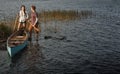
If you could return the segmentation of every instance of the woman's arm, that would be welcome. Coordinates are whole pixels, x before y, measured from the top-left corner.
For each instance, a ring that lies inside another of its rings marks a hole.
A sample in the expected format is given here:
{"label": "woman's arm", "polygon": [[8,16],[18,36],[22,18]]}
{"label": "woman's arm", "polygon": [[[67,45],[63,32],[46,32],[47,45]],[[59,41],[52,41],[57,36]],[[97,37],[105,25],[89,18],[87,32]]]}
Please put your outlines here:
{"label": "woman's arm", "polygon": [[36,20],[34,24],[35,25],[36,25],[38,21],[38,18],[36,16]]}
{"label": "woman's arm", "polygon": [[19,16],[19,22],[21,22],[22,18],[21,20],[22,15],[22,11],[19,11],[18,18]]}
{"label": "woman's arm", "polygon": [[36,18],[36,19],[34,23],[34,26],[37,24],[38,20],[37,12],[35,16]]}

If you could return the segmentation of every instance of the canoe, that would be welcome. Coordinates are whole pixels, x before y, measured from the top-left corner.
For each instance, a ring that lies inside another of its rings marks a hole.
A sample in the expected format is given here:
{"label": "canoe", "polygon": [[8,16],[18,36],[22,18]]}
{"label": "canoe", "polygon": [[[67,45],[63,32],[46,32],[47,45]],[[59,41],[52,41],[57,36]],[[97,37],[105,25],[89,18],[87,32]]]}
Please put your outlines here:
{"label": "canoe", "polygon": [[12,57],[22,50],[23,49],[28,45],[28,35],[26,31],[20,30],[15,32],[9,37],[8,36],[7,43],[7,49],[10,56],[11,57]]}

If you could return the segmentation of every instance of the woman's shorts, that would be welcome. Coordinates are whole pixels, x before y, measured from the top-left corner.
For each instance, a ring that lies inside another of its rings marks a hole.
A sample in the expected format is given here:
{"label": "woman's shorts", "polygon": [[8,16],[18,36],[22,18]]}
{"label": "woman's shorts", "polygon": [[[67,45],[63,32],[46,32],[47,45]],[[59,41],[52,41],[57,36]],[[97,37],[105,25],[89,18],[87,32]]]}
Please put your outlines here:
{"label": "woman's shorts", "polygon": [[26,20],[25,22],[20,22],[20,24],[26,24]]}

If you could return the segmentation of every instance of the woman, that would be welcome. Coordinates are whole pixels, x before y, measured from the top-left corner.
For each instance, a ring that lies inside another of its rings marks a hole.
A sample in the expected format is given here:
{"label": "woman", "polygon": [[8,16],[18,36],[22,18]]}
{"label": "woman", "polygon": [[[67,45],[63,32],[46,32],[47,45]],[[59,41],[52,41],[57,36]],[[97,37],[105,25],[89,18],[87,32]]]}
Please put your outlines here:
{"label": "woman", "polygon": [[38,40],[38,35],[40,30],[38,28],[38,15],[36,11],[36,7],[35,6],[31,6],[31,11],[30,24],[29,30],[30,32],[30,38],[29,38],[31,41],[32,37],[31,39],[32,35],[32,31],[34,28],[34,30],[36,34],[35,33],[37,42]]}
{"label": "woman", "polygon": [[25,28],[26,26],[26,21],[28,18],[28,14],[27,13],[24,5],[22,5],[19,13],[19,20],[18,29],[16,30],[19,30],[21,28]]}

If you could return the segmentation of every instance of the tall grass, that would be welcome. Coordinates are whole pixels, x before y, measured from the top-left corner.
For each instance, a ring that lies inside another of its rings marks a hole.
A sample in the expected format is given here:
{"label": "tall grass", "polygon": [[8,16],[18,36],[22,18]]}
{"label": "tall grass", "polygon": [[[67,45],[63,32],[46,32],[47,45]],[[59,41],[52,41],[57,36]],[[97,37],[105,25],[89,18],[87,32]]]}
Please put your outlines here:
{"label": "tall grass", "polygon": [[80,12],[76,10],[77,11],[73,10],[55,10],[51,11],[47,10],[48,11],[43,11],[39,13],[39,18],[41,22],[46,22],[54,20],[61,21],[66,21],[78,19],[86,18],[92,15],[92,11],[85,10],[81,11]]}
{"label": "tall grass", "polygon": [[9,25],[5,22],[0,22],[0,39],[6,39],[12,32],[12,30],[10,26],[7,26]]}

